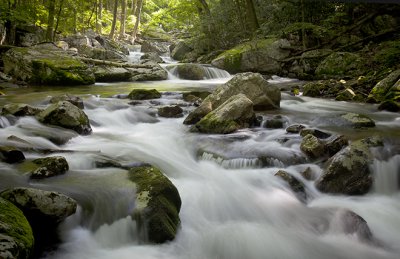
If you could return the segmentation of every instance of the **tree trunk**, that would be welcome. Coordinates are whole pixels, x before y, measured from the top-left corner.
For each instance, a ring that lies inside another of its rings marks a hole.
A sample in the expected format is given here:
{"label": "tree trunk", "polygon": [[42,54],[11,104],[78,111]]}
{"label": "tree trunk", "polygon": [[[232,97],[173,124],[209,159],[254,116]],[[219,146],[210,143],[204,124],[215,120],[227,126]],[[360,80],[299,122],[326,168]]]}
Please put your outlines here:
{"label": "tree trunk", "polygon": [[199,1],[201,4],[205,13],[208,15],[212,14],[211,13],[208,5],[206,1],[207,0],[199,0]]}
{"label": "tree trunk", "polygon": [[246,0],[246,8],[247,20],[249,27],[252,31],[253,32],[260,28],[256,13],[254,5],[253,0]]}
{"label": "tree trunk", "polygon": [[64,0],[60,0],[60,4],[59,9],[57,15],[56,24],[53,35],[53,39],[55,39],[55,36],[58,29],[60,17],[61,17],[62,10],[63,6]]}
{"label": "tree trunk", "polygon": [[115,38],[114,37],[116,25],[117,17],[118,4],[118,0],[113,0],[115,1],[114,3],[113,18],[111,30],[109,37],[111,39]]}
{"label": "tree trunk", "polygon": [[53,41],[53,30],[54,26],[55,10],[55,0],[51,0],[49,1],[48,10],[49,14],[48,15],[48,25],[46,33],[46,39],[49,41]]}
{"label": "tree trunk", "polygon": [[97,21],[96,26],[96,31],[98,34],[102,34],[102,16],[103,4],[103,0],[99,0],[98,5]]}
{"label": "tree trunk", "polygon": [[122,0],[121,5],[122,8],[120,22],[121,25],[120,30],[120,38],[123,39],[125,34],[125,30],[126,14],[126,10],[127,0]]}
{"label": "tree trunk", "polygon": [[305,19],[305,13],[304,0],[301,0],[301,9],[302,21],[302,25],[301,34],[303,50],[307,49],[306,48],[306,35],[304,27]]}
{"label": "tree trunk", "polygon": [[75,6],[73,9],[74,12],[72,13],[74,13],[73,18],[73,31],[75,35],[77,32],[77,11]]}
{"label": "tree trunk", "polygon": [[138,0],[136,10],[136,20],[133,32],[132,33],[132,39],[131,43],[134,44],[137,35],[140,22],[141,12],[142,10],[143,0]]}

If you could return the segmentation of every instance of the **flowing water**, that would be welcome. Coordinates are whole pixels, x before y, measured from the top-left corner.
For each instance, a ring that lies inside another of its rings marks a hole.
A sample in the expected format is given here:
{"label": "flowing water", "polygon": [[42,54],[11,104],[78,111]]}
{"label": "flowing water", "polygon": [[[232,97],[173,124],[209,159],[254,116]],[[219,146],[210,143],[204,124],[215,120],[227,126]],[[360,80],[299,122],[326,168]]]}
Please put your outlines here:
{"label": "flowing water", "polygon": [[[399,140],[400,116],[394,113],[377,112],[376,106],[292,96],[284,93],[280,111],[263,112],[264,119],[281,113],[289,124],[300,123],[336,134],[345,134],[353,139],[380,133],[386,140],[384,149],[376,150],[376,158],[371,164],[375,179],[374,188],[368,195],[358,197],[336,196],[319,193],[311,181],[299,177],[299,173],[310,167],[317,177],[322,171],[320,165],[309,162],[300,151],[300,136],[286,134],[284,129],[253,128],[222,136],[188,133],[188,127],[182,124],[184,118],[170,119],[157,117],[155,109],[161,105],[178,104],[183,106],[186,114],[193,108],[183,101],[181,92],[191,90],[211,90],[229,78],[198,81],[189,81],[176,79],[159,82],[97,84],[93,86],[69,88],[30,88],[7,90],[7,96],[1,97],[0,103],[17,102],[46,106],[48,97],[67,92],[84,97],[85,108],[94,132],[88,136],[80,136],[65,130],[55,130],[37,122],[34,118],[27,117],[14,121],[4,117],[0,119],[0,144],[9,143],[8,136],[14,135],[27,141],[36,147],[53,150],[52,154],[65,156],[71,169],[64,175],[37,181],[29,181],[25,171],[17,165],[0,163],[0,190],[15,186],[32,186],[36,188],[60,191],[76,199],[80,205],[77,213],[66,220],[60,228],[62,243],[57,250],[45,255],[46,259],[221,259],[302,258],[306,259],[335,258],[400,258],[400,204],[399,179],[400,157]],[[109,160],[128,165],[145,162],[159,167],[177,187],[182,198],[181,227],[175,240],[161,245],[142,244],[138,241],[135,224],[128,215],[134,210],[135,186],[127,180],[127,172],[121,169],[96,167],[97,162]],[[338,225],[336,208],[347,208],[362,216],[367,222],[377,242],[371,243],[365,242],[356,235],[345,234]],[[377,128],[368,130],[348,130],[320,119],[349,111],[366,113],[376,120]],[[285,183],[273,175],[280,169],[284,169],[305,183],[309,201],[306,205],[298,200]],[[121,99],[134,88],[156,88],[164,93],[161,99],[134,106],[128,104],[129,100]],[[70,139],[65,145],[57,145],[43,137],[51,134]],[[25,152],[27,159],[39,157],[38,152]],[[281,83],[276,77],[274,83]]]}

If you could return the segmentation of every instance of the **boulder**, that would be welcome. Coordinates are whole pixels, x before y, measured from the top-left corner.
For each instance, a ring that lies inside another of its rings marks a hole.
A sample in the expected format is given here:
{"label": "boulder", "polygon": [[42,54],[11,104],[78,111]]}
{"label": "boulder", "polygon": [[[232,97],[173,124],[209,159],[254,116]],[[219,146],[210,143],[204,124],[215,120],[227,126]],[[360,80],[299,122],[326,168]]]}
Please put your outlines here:
{"label": "boulder", "polygon": [[313,135],[311,134],[307,134],[303,139],[301,143],[300,148],[305,154],[312,158],[319,158],[323,156],[325,152],[325,146],[323,142]]}
{"label": "boulder", "polygon": [[367,99],[371,102],[381,102],[389,100],[395,100],[399,101],[400,99],[400,69],[398,69],[389,74],[389,75],[375,85],[371,91]]}
{"label": "boulder", "polygon": [[165,42],[144,40],[146,41],[143,41],[141,47],[141,51],[145,53],[155,53],[159,55],[165,54],[170,52],[169,51],[168,46],[169,44]]}
{"label": "boulder", "polygon": [[194,132],[224,134],[231,133],[241,128],[245,128],[251,126],[255,120],[255,114],[253,110],[253,105],[252,101],[243,94],[238,94],[231,97],[213,111],[209,113],[198,122],[190,130]]}
{"label": "boulder", "polygon": [[234,73],[251,71],[269,74],[281,74],[282,70],[282,65],[280,61],[290,56],[290,43],[285,39],[275,40],[277,39],[264,39],[262,40],[254,41],[241,44],[232,49],[222,53],[217,58],[213,60],[211,64],[216,67],[226,70],[230,73]]}
{"label": "boulder", "polygon": [[335,99],[337,101],[352,101],[356,96],[355,92],[350,88],[347,88],[339,92]]}
{"label": "boulder", "polygon": [[341,135],[337,136],[336,136],[328,140],[326,144],[326,150],[329,156],[332,156],[341,150],[346,146],[348,145],[348,140],[345,136]]}
{"label": "boulder", "polygon": [[382,143],[379,139],[369,138],[352,142],[349,146],[334,155],[328,162],[328,166],[327,168],[316,182],[315,184],[318,189],[322,192],[343,194],[350,195],[359,195],[367,193],[372,186],[373,178],[371,174],[370,167],[373,158],[369,148],[372,147],[382,145]]}
{"label": "boulder", "polygon": [[[102,47],[103,47],[107,50],[109,50],[120,53],[124,55],[129,55],[129,51],[128,47],[120,43],[110,39],[107,37],[100,35],[93,35],[95,36],[94,39],[92,37],[92,42],[95,40],[100,43]],[[92,45],[95,46],[97,46],[96,45],[92,43]]]}
{"label": "boulder", "polygon": [[147,52],[149,53],[144,53],[141,57],[140,59],[143,60],[150,60],[157,63],[164,63],[163,59],[155,52]]}
{"label": "boulder", "polygon": [[179,41],[172,50],[171,53],[171,57],[176,60],[180,61],[184,59],[187,54],[193,50],[192,48],[183,41]]}
{"label": "boulder", "polygon": [[373,235],[367,223],[364,218],[352,211],[347,209],[340,209],[335,212],[331,228],[332,227],[336,227],[335,231],[339,231],[348,235],[354,236],[362,242],[371,243],[374,239]]}
{"label": "boulder", "polygon": [[141,166],[129,170],[129,179],[136,184],[136,199],[133,217],[136,221],[139,232],[139,235],[142,241],[149,241],[152,243],[163,243],[174,239],[180,225],[179,213],[181,206],[181,199],[178,191],[169,179],[157,168],[150,166]]}
{"label": "boulder", "polygon": [[80,109],[74,105],[69,102],[65,101],[61,101],[51,105],[41,112],[36,117],[40,122],[73,130],[80,134],[90,134],[92,130],[90,126],[89,120],[86,114]]}
{"label": "boulder", "polygon": [[345,125],[350,126],[354,128],[358,128],[375,127],[375,123],[372,119],[365,115],[352,113],[348,113],[342,115],[338,118],[341,122],[345,127]]}
{"label": "boulder", "polygon": [[96,81],[97,82],[115,82],[126,81],[130,81],[132,76],[131,72],[127,69],[122,67],[107,66],[101,65],[103,66],[96,66],[94,69],[94,73]]}
{"label": "boulder", "polygon": [[285,123],[287,123],[287,119],[280,115],[276,115],[271,118],[268,118],[265,122],[265,128],[271,128],[275,129],[279,128],[283,128]]}
{"label": "boulder", "polygon": [[315,72],[316,76],[321,78],[328,77],[356,76],[364,73],[362,72],[364,63],[363,59],[358,54],[346,52],[334,52],[322,61],[318,66]]}
{"label": "boulder", "polygon": [[0,161],[12,164],[21,162],[26,159],[23,153],[23,152],[16,148],[8,146],[0,146]]}
{"label": "boulder", "polygon": [[84,105],[83,101],[80,97],[73,95],[71,95],[67,93],[68,94],[64,94],[52,97],[49,101],[49,102],[53,104],[62,101],[67,101],[81,109],[84,109]]}
{"label": "boulder", "polygon": [[165,106],[158,109],[158,115],[161,117],[171,118],[175,118],[182,117],[183,115],[183,109],[180,107],[176,105],[171,105],[173,106]]}
{"label": "boulder", "polygon": [[301,130],[305,128],[305,126],[300,124],[294,124],[290,125],[290,126],[286,128],[286,132],[289,133],[297,134],[300,133]]}
{"label": "boulder", "polygon": [[127,69],[131,74],[131,81],[151,81],[166,80],[168,77],[168,72],[165,70],[158,64],[153,61],[147,61],[141,64],[146,65],[147,65],[147,68],[127,68]]}
{"label": "boulder", "polygon": [[307,198],[307,196],[305,190],[304,184],[295,178],[295,177],[283,170],[279,170],[275,175],[275,176],[279,177],[288,184],[290,188],[296,195],[299,199],[300,201],[305,202]]}
{"label": "boulder", "polygon": [[0,258],[5,259],[26,259],[30,258],[33,251],[34,245],[34,238],[31,227],[28,221],[25,217],[21,210],[17,208],[14,204],[0,197]]}
{"label": "boulder", "polygon": [[69,166],[65,158],[61,156],[52,156],[54,157],[49,157],[36,159],[31,162],[37,167],[32,171],[31,172],[31,176],[29,176],[33,179],[41,179],[50,177],[63,174],[67,172],[69,170]]}
{"label": "boulder", "polygon": [[203,100],[208,96],[212,93],[211,92],[205,91],[192,91],[188,92],[182,93],[183,100],[187,101],[188,102],[192,102],[193,100],[193,96],[201,99],[202,100]]}
{"label": "boulder", "polygon": [[276,85],[269,84],[259,73],[244,73],[236,75],[226,83],[216,88],[212,94],[205,98],[201,105],[188,115],[183,124],[193,124],[197,122],[212,110],[214,110],[231,97],[238,94],[244,94],[253,104],[255,110],[263,110],[276,109],[280,107],[281,93],[279,89]]}
{"label": "boulder", "polygon": [[69,55],[64,51],[50,44],[46,45],[39,45],[29,48],[14,48],[8,51],[3,55],[4,67],[4,72],[14,77],[14,79],[33,84],[48,85],[83,85],[92,84],[95,82],[93,73],[87,65],[78,59]]}
{"label": "boulder", "polygon": [[300,130],[300,135],[301,137],[305,137],[306,135],[310,134],[320,139],[325,139],[330,137],[331,135],[331,134],[321,131],[317,129],[309,128],[305,128]]}
{"label": "boulder", "polygon": [[175,66],[176,72],[176,76],[181,79],[194,80],[201,80],[205,78],[206,74],[205,70],[204,69],[201,65],[188,63],[187,64],[183,64]]}
{"label": "boulder", "polygon": [[11,104],[7,104],[3,106],[1,113],[1,115],[5,115],[24,116],[34,116],[40,112],[42,111],[42,109],[36,108],[31,106],[27,104],[17,104],[13,103]]}
{"label": "boulder", "polygon": [[159,92],[155,89],[134,89],[129,93],[128,98],[132,100],[143,100],[152,99],[156,99],[161,97],[161,93]]}
{"label": "boulder", "polygon": [[400,102],[396,101],[386,100],[388,101],[384,101],[378,106],[378,110],[384,110],[392,112],[399,112],[400,110]]}

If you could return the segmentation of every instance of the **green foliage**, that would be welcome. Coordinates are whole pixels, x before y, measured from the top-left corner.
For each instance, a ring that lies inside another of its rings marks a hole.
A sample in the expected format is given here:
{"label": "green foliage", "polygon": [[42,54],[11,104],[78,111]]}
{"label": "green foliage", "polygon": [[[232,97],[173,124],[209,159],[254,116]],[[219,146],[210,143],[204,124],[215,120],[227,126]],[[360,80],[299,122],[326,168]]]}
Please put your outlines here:
{"label": "green foliage", "polygon": [[373,59],[374,61],[375,62],[386,67],[391,67],[399,64],[400,62],[400,41],[389,41],[382,44],[379,48],[379,49]]}

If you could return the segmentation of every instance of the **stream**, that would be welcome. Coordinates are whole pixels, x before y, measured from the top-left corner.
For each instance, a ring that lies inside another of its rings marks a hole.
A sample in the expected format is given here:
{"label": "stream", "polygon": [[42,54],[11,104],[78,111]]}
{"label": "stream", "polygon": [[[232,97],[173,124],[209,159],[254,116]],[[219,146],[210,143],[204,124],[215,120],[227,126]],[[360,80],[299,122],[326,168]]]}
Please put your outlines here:
{"label": "stream", "polygon": [[[65,175],[34,181],[18,166],[0,162],[0,190],[18,186],[26,186],[63,192],[79,202],[78,212],[70,217],[60,226],[61,246],[42,258],[51,259],[226,259],[289,258],[319,259],[324,258],[358,258],[362,259],[389,258],[400,258],[400,194],[399,189],[400,171],[400,117],[398,113],[378,111],[376,105],[343,102],[282,94],[281,110],[260,112],[264,119],[277,114],[284,116],[287,125],[299,123],[335,134],[343,134],[354,140],[377,134],[385,138],[385,147],[377,151],[371,166],[374,176],[374,189],[364,196],[331,195],[320,193],[314,186],[313,181],[298,177],[304,184],[309,200],[307,204],[300,202],[285,183],[273,174],[282,169],[297,177],[309,166],[317,176],[323,171],[320,165],[308,161],[300,150],[301,136],[287,134],[285,129],[268,129],[261,127],[246,129],[227,135],[212,135],[189,133],[189,127],[182,123],[184,118],[162,118],[157,116],[157,107],[173,104],[181,105],[186,115],[195,108],[182,100],[182,92],[196,90],[211,90],[230,79],[228,75],[196,81],[182,80],[171,74],[168,80],[152,82],[97,83],[91,86],[52,88],[38,87],[7,90],[7,96],[0,96],[0,105],[12,102],[45,107],[49,98],[62,93],[69,93],[82,97],[93,131],[91,135],[79,136],[66,130],[58,130],[42,125],[34,117],[23,117],[14,122],[0,117],[0,144],[4,145],[10,135],[15,135],[43,149],[61,150],[50,155],[61,155],[67,159],[70,169]],[[127,178],[127,171],[116,168],[96,168],[96,161],[112,160],[127,166],[144,162],[158,167],[176,185],[182,200],[181,227],[174,241],[160,245],[143,244],[138,241],[135,223],[128,215],[134,210],[135,186]],[[365,243],[356,236],[343,233],[337,229],[335,208],[348,208],[365,219],[379,244]],[[320,119],[351,111],[366,114],[376,121],[376,127],[371,129],[347,129]],[[163,93],[161,99],[145,101],[138,105],[129,105],[130,100],[124,98],[134,88],[156,89]],[[45,138],[48,134],[71,139],[65,145],[57,145]],[[257,159],[261,156],[270,158],[269,166],[261,166]],[[43,156],[33,151],[25,153],[27,160]],[[270,83],[285,84],[287,79],[276,77]],[[220,159],[211,154],[221,154]]]}

